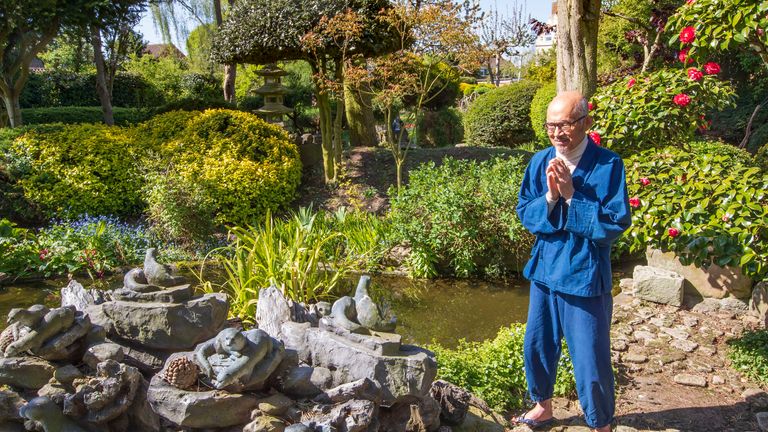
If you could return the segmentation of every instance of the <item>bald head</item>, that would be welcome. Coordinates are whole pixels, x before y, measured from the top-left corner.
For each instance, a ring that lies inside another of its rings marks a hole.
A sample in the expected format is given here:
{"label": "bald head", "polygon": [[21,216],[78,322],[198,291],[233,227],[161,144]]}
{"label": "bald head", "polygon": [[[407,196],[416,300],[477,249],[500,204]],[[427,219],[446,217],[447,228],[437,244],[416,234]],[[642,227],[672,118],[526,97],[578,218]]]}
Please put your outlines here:
{"label": "bald head", "polygon": [[581,93],[577,91],[566,91],[558,94],[550,103],[547,110],[547,123],[550,125],[558,125],[558,127],[547,130],[551,143],[563,154],[566,154],[580,144],[586,136],[586,132],[592,125],[592,120],[589,116],[588,103]]}

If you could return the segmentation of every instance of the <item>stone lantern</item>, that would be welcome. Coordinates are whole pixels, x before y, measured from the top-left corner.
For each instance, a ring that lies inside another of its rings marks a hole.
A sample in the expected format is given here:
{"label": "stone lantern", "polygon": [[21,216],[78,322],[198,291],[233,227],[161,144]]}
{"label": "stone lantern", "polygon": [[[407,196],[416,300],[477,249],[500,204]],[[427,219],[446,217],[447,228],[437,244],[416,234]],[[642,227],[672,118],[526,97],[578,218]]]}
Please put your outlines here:
{"label": "stone lantern", "polygon": [[283,105],[284,100],[283,96],[288,90],[281,84],[281,77],[288,74],[273,63],[267,65],[256,73],[264,78],[264,85],[255,91],[256,93],[262,95],[265,102],[264,106],[256,110],[256,113],[264,117],[267,122],[274,123],[282,123],[284,115],[294,110]]}

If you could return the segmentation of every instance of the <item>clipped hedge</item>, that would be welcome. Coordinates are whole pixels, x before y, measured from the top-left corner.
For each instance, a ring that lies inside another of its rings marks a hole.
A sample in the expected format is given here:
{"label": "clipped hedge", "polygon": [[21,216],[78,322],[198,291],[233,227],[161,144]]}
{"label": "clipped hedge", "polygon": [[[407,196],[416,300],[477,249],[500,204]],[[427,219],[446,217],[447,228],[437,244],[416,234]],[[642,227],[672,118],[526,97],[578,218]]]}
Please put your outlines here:
{"label": "clipped hedge", "polygon": [[154,193],[150,203],[150,214],[162,218],[179,217],[171,207],[177,203],[180,194],[188,198],[189,205],[202,211],[212,211],[215,222],[245,225],[262,220],[267,211],[276,209],[286,204],[293,198],[301,176],[301,165],[297,148],[282,128],[265,122],[253,114],[229,110],[208,110],[201,113],[182,114],[174,112],[156,116],[137,130],[163,130],[163,138],[173,136],[170,140],[158,139],[158,134],[139,141],[149,148],[160,142],[159,152],[161,162],[154,172],[175,179],[174,183]]}
{"label": "clipped hedge", "polygon": [[467,144],[475,146],[496,146],[515,147],[516,145],[532,141],[535,137],[530,121],[530,103],[541,84],[524,81],[500,87],[480,96],[471,104],[464,117],[465,136]]}
{"label": "clipped hedge", "polygon": [[549,137],[543,125],[546,121],[547,110],[550,102],[557,94],[557,86],[555,82],[544,84],[536,93],[531,102],[530,115],[531,125],[537,140],[541,145],[546,146],[550,145]]}
{"label": "clipped hedge", "polygon": [[426,111],[422,113],[416,134],[419,146],[424,147],[436,147],[451,146],[462,142],[464,137],[464,132],[462,124],[462,113],[457,109],[452,107],[448,107],[435,111]]}
{"label": "clipped hedge", "polygon": [[[71,106],[63,107],[35,108],[22,109],[22,116],[23,122],[27,125],[31,125],[55,123],[73,124],[86,123],[103,123],[103,112],[101,107]],[[144,121],[152,116],[151,110],[135,108],[131,108],[113,107],[113,117],[116,125],[126,126]]]}
{"label": "clipped hedge", "polygon": [[51,125],[44,128],[34,128],[15,139],[9,150],[9,169],[28,200],[39,206],[45,217],[75,216],[87,213],[92,214],[137,215],[143,207],[139,193],[142,181],[136,161],[141,155],[126,129],[94,124],[73,125]]}
{"label": "clipped hedge", "polygon": [[412,275],[419,277],[432,277],[440,275],[452,275],[463,277],[481,275],[497,277],[521,270],[517,267],[527,258],[533,239],[522,226],[514,210],[526,163],[519,156],[507,159],[498,158],[480,163],[473,161],[458,161],[447,157],[439,168],[433,163],[423,165],[409,174],[409,184],[397,194],[392,193],[390,216],[396,240],[411,246],[411,252],[406,263]]}
{"label": "clipped hedge", "polygon": [[[768,195],[768,173],[751,163],[745,163],[733,156],[731,147],[727,144],[717,151],[688,150],[673,146],[643,152],[626,159],[628,192],[633,209],[632,226],[617,243],[616,252],[644,253],[648,246],[675,252],[684,264],[692,263],[705,267],[710,264],[741,267],[744,274],[759,280],[768,274]],[[715,142],[707,146],[718,146]]]}

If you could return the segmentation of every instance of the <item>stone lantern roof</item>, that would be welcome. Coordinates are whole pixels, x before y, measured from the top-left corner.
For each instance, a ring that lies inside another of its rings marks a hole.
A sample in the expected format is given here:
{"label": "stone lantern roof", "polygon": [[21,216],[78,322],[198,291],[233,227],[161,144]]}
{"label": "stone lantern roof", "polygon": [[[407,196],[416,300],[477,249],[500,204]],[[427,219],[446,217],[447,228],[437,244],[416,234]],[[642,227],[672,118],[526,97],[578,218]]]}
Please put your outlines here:
{"label": "stone lantern roof", "polygon": [[256,110],[257,113],[262,115],[270,122],[278,122],[282,121],[282,116],[293,111],[293,109],[283,105],[283,96],[288,90],[281,84],[281,77],[289,74],[272,63],[257,71],[256,73],[264,78],[265,84],[254,92],[263,96],[265,103],[262,107]]}

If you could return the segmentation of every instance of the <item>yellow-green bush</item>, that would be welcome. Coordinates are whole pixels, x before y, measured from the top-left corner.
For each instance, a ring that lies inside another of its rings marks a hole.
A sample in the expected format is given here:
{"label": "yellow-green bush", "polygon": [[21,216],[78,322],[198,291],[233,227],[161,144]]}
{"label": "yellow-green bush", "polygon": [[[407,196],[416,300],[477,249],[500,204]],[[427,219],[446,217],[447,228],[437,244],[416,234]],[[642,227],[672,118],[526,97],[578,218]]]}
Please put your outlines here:
{"label": "yellow-green bush", "polygon": [[251,114],[232,110],[208,110],[202,113],[185,115],[174,112],[161,115],[140,126],[139,130],[155,130],[154,134],[147,135],[146,147],[161,143],[158,149],[161,163],[156,170],[177,180],[172,188],[165,188],[169,193],[156,189],[150,197],[150,212],[155,222],[179,217],[177,211],[179,194],[187,194],[191,207],[201,206],[209,210],[217,223],[249,224],[262,219],[268,210],[274,210],[291,200],[300,181],[301,167],[298,150],[284,130],[278,126],[272,125]]}
{"label": "yellow-green bush", "polygon": [[87,213],[96,214],[128,215],[137,213],[143,207],[139,193],[142,180],[137,168],[138,149],[124,128],[93,124],[77,124],[53,126],[38,130],[33,129],[15,139],[9,151],[10,166],[26,198],[38,206],[46,217],[76,216]]}

